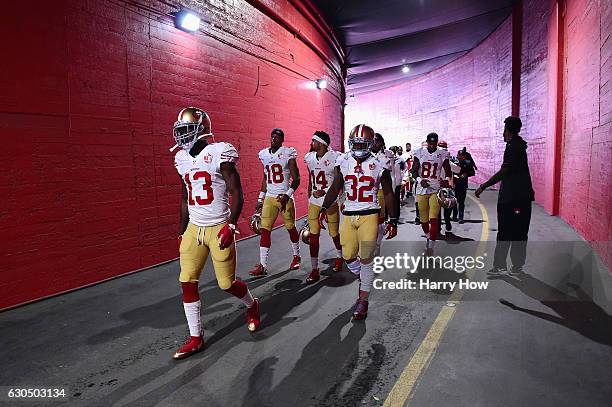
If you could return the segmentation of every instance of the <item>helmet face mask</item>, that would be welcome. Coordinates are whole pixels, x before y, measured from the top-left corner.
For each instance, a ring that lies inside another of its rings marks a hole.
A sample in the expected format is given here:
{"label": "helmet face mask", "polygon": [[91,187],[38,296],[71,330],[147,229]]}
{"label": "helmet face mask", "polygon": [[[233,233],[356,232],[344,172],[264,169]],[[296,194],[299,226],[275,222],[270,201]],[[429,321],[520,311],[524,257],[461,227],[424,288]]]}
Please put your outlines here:
{"label": "helmet face mask", "polygon": [[207,136],[212,135],[211,128],[211,122],[207,113],[201,109],[194,107],[183,108],[179,113],[178,118],[173,127],[173,136],[177,145],[188,152],[200,138]]}
{"label": "helmet face mask", "polygon": [[367,158],[371,154],[371,150],[374,140],[374,130],[370,127],[362,124],[354,127],[350,133],[348,143],[351,154],[354,158],[361,159]]}
{"label": "helmet face mask", "polygon": [[185,123],[175,122],[173,134],[177,145],[185,150],[189,151],[193,146],[196,142],[199,135],[203,133],[203,126],[200,124]]}
{"label": "helmet face mask", "polygon": [[348,145],[349,143],[349,148],[353,157],[358,158],[364,158],[368,156],[371,152],[372,143],[364,141],[357,141],[349,140]]}

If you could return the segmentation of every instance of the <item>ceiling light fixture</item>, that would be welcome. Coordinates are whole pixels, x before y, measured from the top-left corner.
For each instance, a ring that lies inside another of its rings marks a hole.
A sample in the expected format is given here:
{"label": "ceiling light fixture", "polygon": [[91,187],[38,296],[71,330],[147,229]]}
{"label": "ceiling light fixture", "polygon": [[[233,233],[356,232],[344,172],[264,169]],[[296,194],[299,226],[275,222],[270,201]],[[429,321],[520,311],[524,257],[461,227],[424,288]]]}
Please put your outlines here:
{"label": "ceiling light fixture", "polygon": [[410,67],[407,65],[403,65],[402,68],[402,72],[404,73],[408,73],[410,71]]}

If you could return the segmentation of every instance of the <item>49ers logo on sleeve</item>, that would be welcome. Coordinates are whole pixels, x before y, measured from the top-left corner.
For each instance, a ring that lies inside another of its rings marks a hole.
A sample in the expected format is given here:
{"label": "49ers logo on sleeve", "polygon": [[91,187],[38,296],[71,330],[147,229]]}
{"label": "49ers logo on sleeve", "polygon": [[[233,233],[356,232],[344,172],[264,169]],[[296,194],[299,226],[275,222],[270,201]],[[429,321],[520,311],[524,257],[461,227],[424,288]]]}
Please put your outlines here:
{"label": "49ers logo on sleeve", "polygon": [[212,162],[212,156],[210,153],[203,156],[203,160],[205,163],[209,163]]}
{"label": "49ers logo on sleeve", "polygon": [[369,165],[369,169],[371,170],[375,170],[376,166],[375,163],[370,163]]}

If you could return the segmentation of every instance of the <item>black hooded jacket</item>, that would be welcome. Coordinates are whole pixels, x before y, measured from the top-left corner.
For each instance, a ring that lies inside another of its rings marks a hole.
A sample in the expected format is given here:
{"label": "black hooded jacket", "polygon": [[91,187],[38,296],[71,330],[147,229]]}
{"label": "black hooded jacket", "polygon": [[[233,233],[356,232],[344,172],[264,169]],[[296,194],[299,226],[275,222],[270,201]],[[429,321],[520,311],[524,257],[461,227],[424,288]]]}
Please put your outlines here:
{"label": "black hooded jacket", "polygon": [[525,140],[516,134],[506,146],[502,167],[506,167],[508,172],[502,179],[499,194],[498,203],[530,202],[534,200],[534,193],[531,180],[526,152],[527,144]]}

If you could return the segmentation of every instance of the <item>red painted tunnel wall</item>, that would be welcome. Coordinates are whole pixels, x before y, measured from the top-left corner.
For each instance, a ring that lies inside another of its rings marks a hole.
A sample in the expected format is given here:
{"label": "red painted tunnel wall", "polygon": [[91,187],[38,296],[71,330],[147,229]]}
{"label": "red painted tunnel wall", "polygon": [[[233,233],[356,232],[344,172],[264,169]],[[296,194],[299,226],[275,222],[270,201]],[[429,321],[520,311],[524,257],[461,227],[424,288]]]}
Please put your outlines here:
{"label": "red painted tunnel wall", "polygon": [[612,272],[612,227],[611,223],[612,187],[612,4],[609,0],[594,1],[567,1],[565,20],[566,30],[565,114],[561,184],[560,215],[588,240],[592,241],[608,267]]}
{"label": "red painted tunnel wall", "polygon": [[[308,19],[286,1],[262,1],[280,17],[296,29],[329,58],[329,64],[285,27],[250,5],[253,1],[220,1],[196,7],[209,22],[198,34],[188,34],[177,30],[168,14],[175,9],[160,1],[69,1],[37,2],[36,11],[23,18],[23,7],[15,2],[5,3],[0,21],[3,61],[0,67],[0,133],[3,144],[0,172],[2,249],[0,273],[0,309],[156,264],[178,256],[177,234],[180,181],[173,166],[171,127],[180,108],[190,105],[200,106],[210,113],[217,140],[229,141],[238,147],[241,157],[238,165],[245,192],[245,206],[239,228],[243,236],[249,235],[247,221],[255,205],[262,173],[256,152],[268,145],[270,129],[281,126],[286,132],[286,144],[297,148],[301,158],[308,150],[312,130],[324,129],[334,136],[334,145],[339,148],[342,122],[341,86],[329,66],[340,66],[330,48]],[[327,78],[330,85],[326,91],[307,90],[306,79]],[[298,215],[306,213],[305,186],[297,192]]]}
{"label": "red painted tunnel wall", "polygon": [[[611,223],[612,163],[612,37],[612,1],[566,0],[562,42],[558,43],[556,1],[529,0],[523,2],[520,90],[520,115],[523,121],[522,136],[529,142],[528,157],[537,201],[552,213],[556,199],[559,206],[559,214],[585,238],[591,242],[607,266],[612,269]],[[483,182],[499,168],[505,145],[502,139],[503,119],[511,113],[511,17],[476,48],[461,58],[433,72],[385,90],[357,96],[349,101],[346,110],[346,133],[358,122],[369,123],[386,137],[388,145],[411,143],[418,146],[428,132],[435,131],[448,141],[450,150],[454,152],[465,145],[471,150],[479,168],[475,182]],[[563,89],[557,87],[557,47],[561,47],[564,69],[561,73]],[[555,197],[553,185],[555,167],[560,174],[560,196]],[[562,141],[558,147],[555,143],[556,126],[561,126]],[[555,105],[557,91],[562,92],[560,112]],[[560,161],[556,168],[555,157]]]}
{"label": "red painted tunnel wall", "polygon": [[511,113],[511,24],[509,18],[478,47],[459,59],[430,73],[408,81],[404,84],[383,90],[349,98],[346,109],[345,128],[348,133],[354,125],[362,122],[372,125],[374,129],[382,134],[388,146],[411,142],[413,149],[419,146],[429,132],[437,132],[448,144],[450,150],[455,152],[466,145],[472,153],[479,169],[476,179],[482,181],[493,173],[493,169],[499,167],[502,158],[498,152],[503,150],[504,145],[502,135],[503,119]]}

